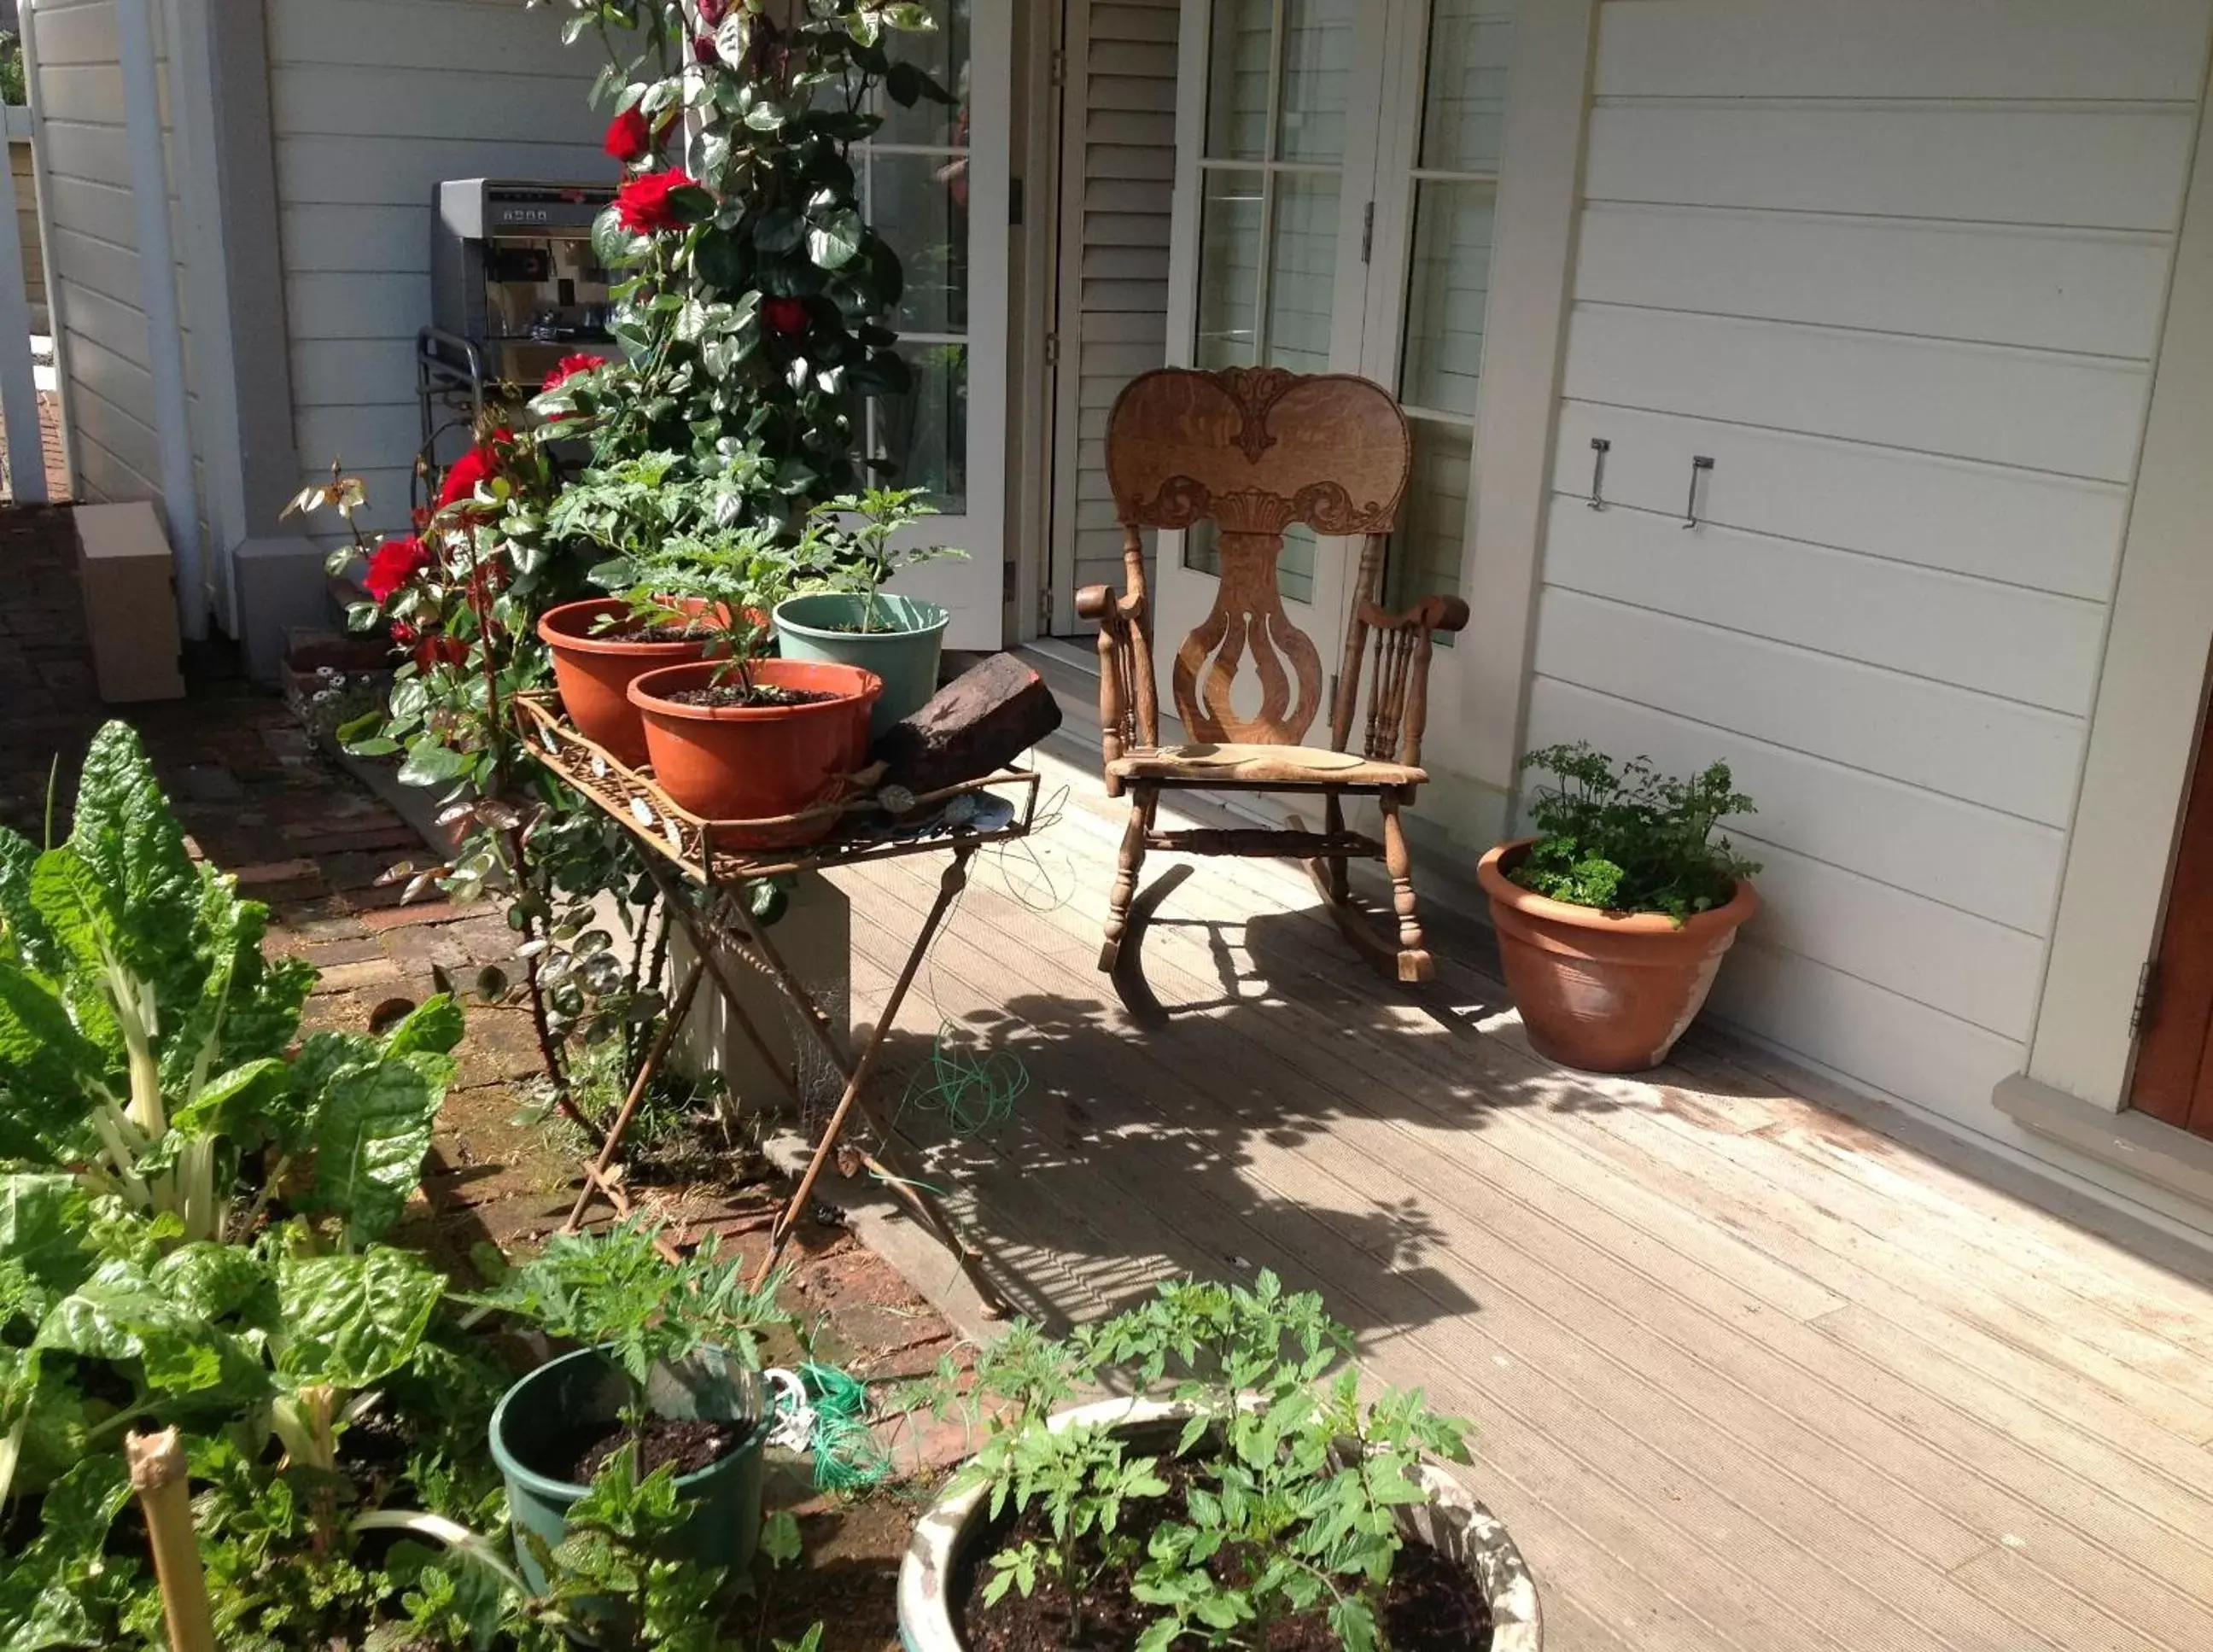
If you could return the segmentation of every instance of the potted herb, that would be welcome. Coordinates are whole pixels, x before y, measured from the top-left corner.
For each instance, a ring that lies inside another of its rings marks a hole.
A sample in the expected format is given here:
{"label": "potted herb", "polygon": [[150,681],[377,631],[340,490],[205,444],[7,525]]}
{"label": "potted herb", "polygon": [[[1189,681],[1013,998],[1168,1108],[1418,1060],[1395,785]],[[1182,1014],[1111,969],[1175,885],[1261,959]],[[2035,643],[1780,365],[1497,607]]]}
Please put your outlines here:
{"label": "potted herb", "polygon": [[[546,533],[554,542],[597,552],[604,559],[587,576],[595,586],[625,588],[624,594],[582,599],[551,607],[538,619],[538,636],[547,646],[564,709],[578,730],[626,766],[640,767],[649,760],[643,721],[626,694],[631,683],[648,670],[705,659],[723,641],[731,615],[710,613],[707,598],[679,591],[683,547],[726,530],[749,513],[765,466],[751,458],[704,480],[687,478],[680,454],[656,451],[590,469],[564,487],[546,512]],[[564,380],[548,394],[579,393]]]}
{"label": "potted herb", "polygon": [[1717,762],[1688,780],[1662,776],[1643,757],[1621,764],[1580,741],[1529,753],[1522,766],[1556,777],[1533,794],[1529,810],[1539,835],[1497,845],[1483,858],[1478,871],[1497,930],[1506,980],[1534,1048],[1565,1065],[1599,1072],[1637,1072],[1660,1064],[1703,1005],[1722,958],[1759,904],[1749,879],[1759,870],[1716,832],[1723,817],[1753,813],[1753,800],[1734,791],[1728,766]]}
{"label": "potted herb", "polygon": [[760,1528],[761,1448],[770,1425],[759,1381],[758,1334],[788,1321],[775,1308],[776,1280],[755,1293],[745,1284],[741,1258],[722,1259],[712,1237],[688,1259],[671,1263],[660,1252],[658,1229],[634,1220],[600,1234],[556,1234],[540,1255],[506,1275],[484,1300],[582,1348],[536,1368],[506,1392],[490,1419],[491,1450],[505,1481],[522,1570],[534,1591],[546,1588],[546,1558],[562,1543],[570,1515],[604,1466],[619,1453],[629,1453],[641,1475],[670,1466],[691,1511],[669,1539],[671,1557],[734,1570],[750,1564]]}
{"label": "potted herb", "polygon": [[[1328,1319],[1317,1295],[1288,1293],[1266,1272],[1252,1289],[1186,1281],[1163,1286],[1155,1300],[1060,1344],[1023,1327],[978,1358],[969,1405],[992,1416],[982,1448],[920,1522],[901,1570],[899,1623],[910,1652],[954,1652],[978,1643],[1012,1648],[1319,1645],[1413,1652],[1535,1652],[1540,1633],[1534,1585],[1503,1527],[1428,1460],[1467,1460],[1464,1424],[1431,1412],[1418,1393],[1387,1393],[1363,1405],[1347,1329]],[[1080,1381],[1134,1387],[1137,1395],[1057,1411]]]}
{"label": "potted herb", "polygon": [[785,658],[836,661],[863,668],[883,680],[884,691],[875,707],[870,733],[876,735],[920,708],[936,692],[942,641],[950,615],[937,603],[887,592],[883,588],[900,569],[930,560],[968,554],[954,547],[894,544],[903,529],[937,514],[922,490],[873,489],[830,500],[811,512],[804,542],[830,572],[829,588],[786,598],[773,611],[780,650]]}
{"label": "potted herb", "polygon": [[[594,573],[597,579],[631,582],[625,600],[641,621],[689,616],[710,638],[704,661],[655,668],[635,678],[626,692],[643,723],[648,756],[657,780],[676,802],[696,815],[719,821],[778,821],[826,803],[867,758],[869,710],[881,691],[881,680],[857,665],[767,657],[767,613],[812,563],[812,546],[788,544],[770,527],[753,525],[665,543],[654,552]],[[724,844],[761,846],[826,836],[836,818],[827,814],[816,820],[720,834]]]}

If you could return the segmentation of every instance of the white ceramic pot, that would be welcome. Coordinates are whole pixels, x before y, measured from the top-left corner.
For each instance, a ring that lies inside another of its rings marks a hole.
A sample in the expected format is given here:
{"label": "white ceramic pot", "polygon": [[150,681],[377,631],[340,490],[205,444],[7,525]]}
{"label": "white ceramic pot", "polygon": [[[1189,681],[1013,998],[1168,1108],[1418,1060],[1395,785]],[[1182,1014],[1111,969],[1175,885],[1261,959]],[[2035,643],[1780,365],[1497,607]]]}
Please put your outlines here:
{"label": "white ceramic pot", "polygon": [[[1421,1539],[1475,1575],[1489,1602],[1494,1625],[1491,1652],[1538,1652],[1541,1645],[1541,1613],[1533,1579],[1503,1526],[1448,1474],[1426,1463],[1416,1473],[1432,1497],[1429,1504],[1406,1511],[1408,1534]],[[918,1524],[901,1567],[898,1600],[901,1639],[907,1652],[968,1652],[953,1618],[957,1605],[948,1598],[957,1560],[983,1527],[986,1491],[981,1487],[939,1497]],[[1196,1408],[1187,1404],[1118,1398],[1069,1410],[1051,1419],[1055,1430],[1081,1424],[1106,1423],[1128,1429],[1186,1420]]]}

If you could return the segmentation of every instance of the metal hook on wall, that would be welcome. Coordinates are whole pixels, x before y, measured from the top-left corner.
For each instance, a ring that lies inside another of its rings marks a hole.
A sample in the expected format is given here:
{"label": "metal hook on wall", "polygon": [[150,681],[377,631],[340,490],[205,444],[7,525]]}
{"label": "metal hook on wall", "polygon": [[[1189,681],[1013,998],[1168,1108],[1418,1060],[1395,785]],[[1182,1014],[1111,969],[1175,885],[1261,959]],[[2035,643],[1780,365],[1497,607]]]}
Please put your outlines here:
{"label": "metal hook on wall", "polygon": [[1686,507],[1686,518],[1680,527],[1686,529],[1694,528],[1700,525],[1698,515],[1698,497],[1699,481],[1702,473],[1710,472],[1715,468],[1715,460],[1710,456],[1694,456]]}
{"label": "metal hook on wall", "polygon": [[1599,512],[1606,509],[1606,505],[1603,495],[1603,485],[1605,467],[1611,444],[1609,439],[1594,436],[1589,442],[1594,454],[1590,494],[1587,503],[1589,509]]}

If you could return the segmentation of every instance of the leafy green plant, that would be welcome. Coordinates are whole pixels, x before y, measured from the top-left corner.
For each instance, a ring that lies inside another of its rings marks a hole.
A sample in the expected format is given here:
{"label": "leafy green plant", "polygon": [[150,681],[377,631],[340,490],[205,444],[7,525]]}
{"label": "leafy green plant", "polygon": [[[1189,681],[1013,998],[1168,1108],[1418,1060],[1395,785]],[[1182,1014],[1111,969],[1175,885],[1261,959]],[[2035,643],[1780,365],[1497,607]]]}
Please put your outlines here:
{"label": "leafy green plant", "polygon": [[[282,1188],[294,1210],[336,1218],[350,1243],[375,1237],[390,1227],[415,1185],[462,1027],[459,1009],[442,997],[411,1014],[385,1039],[318,1033],[287,1060],[314,971],[300,960],[265,961],[265,906],[237,898],[234,879],[193,861],[134,731],[117,722],[98,732],[86,759],[70,839],[44,851],[0,827],[0,1162],[74,1172],[88,1189],[163,1219],[178,1242],[213,1240],[258,1215]],[[261,1164],[261,1187],[253,1194],[241,1179],[251,1159]]]}
{"label": "leafy green plant", "polygon": [[1558,783],[1539,788],[1531,797],[1528,812],[1540,835],[1509,877],[1533,893],[1567,903],[1611,911],[1666,913],[1678,922],[1728,902],[1738,881],[1757,875],[1760,866],[1738,855],[1716,829],[1723,817],[1754,813],[1753,799],[1735,791],[1728,766],[1717,762],[1688,780],[1661,775],[1642,756],[1619,764],[1582,741],[1532,751],[1522,761],[1524,769],[1552,773]]}
{"label": "leafy green plant", "polygon": [[623,1419],[634,1435],[646,1419],[646,1384],[655,1368],[677,1363],[710,1345],[722,1347],[749,1369],[759,1369],[759,1337],[791,1321],[775,1304],[782,1275],[772,1276],[756,1291],[747,1283],[742,1257],[723,1257],[711,1234],[691,1256],[673,1263],[657,1248],[661,1228],[636,1217],[597,1234],[556,1234],[540,1253],[510,1271],[481,1300],[530,1320],[549,1334],[605,1351],[622,1372],[630,1388]]}
{"label": "leafy green plant", "polygon": [[[548,1594],[528,1606],[528,1619],[556,1645],[581,1637],[606,1652],[816,1652],[821,1627],[816,1625],[796,1645],[757,1633],[749,1643],[728,1633],[719,1606],[729,1582],[723,1570],[668,1558],[666,1551],[688,1519],[689,1504],[678,1490],[674,1469],[666,1466],[641,1478],[634,1447],[625,1445],[608,1459],[585,1496],[570,1509],[564,1540],[550,1547],[533,1533],[529,1538],[549,1580]],[[765,1516],[759,1552],[772,1569],[789,1565],[802,1551],[797,1522],[787,1510]]]}
{"label": "leafy green plant", "polygon": [[849,592],[859,599],[860,630],[866,633],[894,627],[892,618],[878,603],[881,588],[902,568],[946,558],[966,558],[966,551],[943,546],[896,545],[893,539],[904,529],[938,514],[922,489],[869,488],[860,493],[842,495],[817,506],[810,515],[802,546],[816,550],[812,558],[835,570],[827,582],[830,588]]}
{"label": "leafy green plant", "polygon": [[1082,1643],[1084,1603],[1096,1581],[1108,1571],[1127,1566],[1138,1554],[1137,1544],[1119,1529],[1125,1502],[1162,1496],[1169,1490],[1152,1457],[1128,1458],[1122,1441],[1105,1424],[1082,1424],[1059,1428],[1026,1428],[995,1434],[978,1456],[972,1472],[991,1488],[987,1507],[993,1520],[1038,1503],[1046,1512],[1051,1541],[1027,1540],[1000,1551],[990,1559],[993,1575],[984,1593],[987,1603],[997,1603],[1015,1586],[1027,1597],[1035,1592],[1040,1572],[1049,1569],[1069,1608],[1070,1644]]}
{"label": "leafy green plant", "polygon": [[[1318,1612],[1351,1652],[1384,1646],[1381,1607],[1404,1540],[1401,1510],[1426,1499],[1417,1470],[1424,1455],[1466,1461],[1466,1425],[1432,1412],[1418,1393],[1388,1391],[1363,1404],[1356,1372],[1345,1368],[1351,1337],[1312,1293],[1289,1293],[1265,1271],[1252,1288],[1189,1281],[1164,1284],[1154,1299],[1062,1343],[1022,1330],[1016,1350],[994,1369],[979,1359],[975,1392],[991,1384],[1015,1408],[997,1419],[962,1483],[989,1488],[991,1517],[1036,1505],[1051,1540],[1010,1539],[990,1558],[989,1601],[1053,1580],[1070,1614],[1069,1643],[1080,1643],[1086,1600],[1110,1573],[1126,1574],[1133,1599],[1156,1611],[1136,1645],[1156,1652],[1188,1639],[1211,1647],[1265,1647],[1283,1619]],[[1167,1458],[1131,1458],[1107,1425],[1050,1425],[1049,1413],[1077,1377],[1165,1395],[1192,1408]],[[1142,1550],[1119,1529],[1130,1500],[1165,1496],[1180,1476],[1180,1515],[1155,1521]]]}

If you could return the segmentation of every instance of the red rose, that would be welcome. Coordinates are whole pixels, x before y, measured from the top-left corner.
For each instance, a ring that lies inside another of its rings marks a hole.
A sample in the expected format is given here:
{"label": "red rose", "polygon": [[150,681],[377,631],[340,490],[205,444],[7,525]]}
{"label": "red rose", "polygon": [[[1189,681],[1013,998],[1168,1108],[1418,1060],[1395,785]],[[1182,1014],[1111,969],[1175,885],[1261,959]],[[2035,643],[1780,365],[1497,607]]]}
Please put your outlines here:
{"label": "red rose", "polygon": [[635,235],[652,235],[678,228],[682,221],[670,204],[670,197],[678,191],[698,186],[695,179],[680,168],[673,168],[633,178],[619,188],[614,203],[622,225]]}
{"label": "red rose", "polygon": [[634,107],[618,113],[609,124],[603,143],[606,153],[625,165],[642,160],[650,153],[653,146],[653,132],[643,113]]}
{"label": "red rose", "polygon": [[703,34],[693,38],[692,46],[695,60],[702,65],[717,66],[722,61],[715,36],[710,34]]}
{"label": "red rose", "polygon": [[437,500],[437,508],[442,510],[458,503],[472,498],[479,485],[497,472],[500,461],[500,450],[512,444],[512,432],[503,427],[472,448],[447,470]]}
{"label": "red rose", "polygon": [[760,308],[763,318],[770,327],[779,333],[789,335],[805,332],[808,323],[808,312],[805,300],[794,296],[778,296],[763,299]]}
{"label": "red rose", "polygon": [[593,370],[607,364],[607,357],[579,352],[563,357],[546,378],[541,387],[540,394],[552,393],[575,375]]}
{"label": "red rose", "polygon": [[367,593],[380,604],[389,600],[401,588],[430,564],[430,553],[419,539],[410,537],[386,540],[371,554],[363,583]]}

